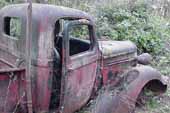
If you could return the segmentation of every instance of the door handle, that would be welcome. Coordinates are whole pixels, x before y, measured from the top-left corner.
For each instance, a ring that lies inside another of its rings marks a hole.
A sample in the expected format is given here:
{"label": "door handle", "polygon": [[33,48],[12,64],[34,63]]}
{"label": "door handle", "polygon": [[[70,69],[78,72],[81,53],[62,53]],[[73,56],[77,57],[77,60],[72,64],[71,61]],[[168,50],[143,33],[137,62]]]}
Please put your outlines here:
{"label": "door handle", "polygon": [[74,71],[74,69],[72,68],[68,68],[68,71]]}

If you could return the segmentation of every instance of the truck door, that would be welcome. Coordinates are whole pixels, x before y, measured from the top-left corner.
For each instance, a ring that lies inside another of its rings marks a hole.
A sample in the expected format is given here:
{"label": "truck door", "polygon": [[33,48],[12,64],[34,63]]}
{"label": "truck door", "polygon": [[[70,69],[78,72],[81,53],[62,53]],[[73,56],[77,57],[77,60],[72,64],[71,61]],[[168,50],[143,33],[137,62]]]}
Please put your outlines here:
{"label": "truck door", "polygon": [[62,113],[71,113],[81,108],[88,100],[89,99],[93,89],[94,82],[95,82],[97,66],[98,52],[95,35],[93,31],[93,26],[89,21],[85,20],[73,20],[75,21],[70,21],[66,23],[64,29],[64,33],[62,45],[63,45],[62,50],[63,51],[62,56],[63,54],[62,63],[63,61],[62,72],[63,76],[62,80],[61,109]]}

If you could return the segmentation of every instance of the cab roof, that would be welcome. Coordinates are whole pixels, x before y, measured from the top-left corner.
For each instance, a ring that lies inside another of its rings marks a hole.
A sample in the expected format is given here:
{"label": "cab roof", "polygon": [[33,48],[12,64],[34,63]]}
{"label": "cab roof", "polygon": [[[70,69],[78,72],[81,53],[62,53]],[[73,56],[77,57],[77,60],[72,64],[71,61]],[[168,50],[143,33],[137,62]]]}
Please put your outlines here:
{"label": "cab roof", "polygon": [[[46,4],[41,4],[33,3],[32,6],[32,18],[38,20],[43,20],[44,18],[48,18],[49,21],[56,21],[56,19],[65,18],[73,18],[88,19],[86,20],[92,21],[92,17],[88,14],[82,11],[75,9],[65,7],[61,6],[58,6]],[[28,6],[28,3],[23,3],[25,4],[20,4],[10,5],[6,6],[0,10],[0,15],[4,17],[6,16],[21,17],[26,19],[26,13],[27,15],[26,11]]]}

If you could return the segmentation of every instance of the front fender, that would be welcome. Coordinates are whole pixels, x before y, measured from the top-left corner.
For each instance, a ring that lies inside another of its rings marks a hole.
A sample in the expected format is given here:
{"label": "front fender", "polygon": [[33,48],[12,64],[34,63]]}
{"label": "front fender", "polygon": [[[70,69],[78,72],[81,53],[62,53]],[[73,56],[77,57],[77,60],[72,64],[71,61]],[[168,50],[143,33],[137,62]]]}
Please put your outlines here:
{"label": "front fender", "polygon": [[150,84],[152,90],[158,92],[165,92],[167,87],[167,83],[163,78],[159,72],[151,67],[147,66],[140,66],[132,69],[126,73],[124,74],[124,78],[122,79],[121,84],[123,84],[123,88],[122,89],[119,93],[114,93],[117,91],[113,90],[114,91],[106,90],[102,96],[101,97],[100,95],[97,102],[93,113],[133,113],[133,112],[135,108],[136,102],[139,95],[143,89],[143,88],[149,84]]}
{"label": "front fender", "polygon": [[112,113],[133,113],[137,100],[138,97],[144,88],[144,87],[149,86],[149,87],[152,91],[157,93],[158,94],[165,92],[167,88],[167,83],[168,83],[167,79],[164,79],[164,76],[163,76],[155,69],[149,66],[138,66],[140,67],[136,67],[126,73],[125,81],[123,82],[128,83],[125,86],[124,90],[121,91],[118,96],[119,104],[116,108]]}
{"label": "front fender", "polygon": [[122,90],[122,94],[126,94],[126,95],[134,100],[136,100],[140,93],[143,89],[145,86],[149,86],[149,87],[153,92],[162,93],[166,91],[167,87],[167,83],[166,79],[164,79],[165,77],[160,74],[157,70],[149,66],[140,66],[133,68],[133,69],[128,72],[127,71],[126,81],[128,82],[127,86],[123,92]]}

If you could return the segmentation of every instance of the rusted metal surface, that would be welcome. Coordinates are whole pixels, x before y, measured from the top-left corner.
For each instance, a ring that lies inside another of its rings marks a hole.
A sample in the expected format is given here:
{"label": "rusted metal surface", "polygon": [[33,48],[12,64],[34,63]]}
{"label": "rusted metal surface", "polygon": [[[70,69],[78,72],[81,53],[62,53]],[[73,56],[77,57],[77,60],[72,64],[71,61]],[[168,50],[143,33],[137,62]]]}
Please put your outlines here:
{"label": "rusted metal surface", "polygon": [[147,65],[151,63],[153,59],[151,55],[147,53],[142,53],[144,54],[139,55],[137,58],[138,63],[140,64]]}
{"label": "rusted metal surface", "polygon": [[[54,37],[53,32],[54,28],[53,27],[56,21],[61,18],[84,18],[92,21],[91,17],[87,14],[81,11],[73,9],[63,7],[59,7],[50,5],[33,4],[33,11],[32,15],[33,29],[32,36],[31,59],[32,69],[31,73],[32,77],[32,94],[33,108],[35,112],[45,111],[49,111],[49,106],[52,88],[51,90],[52,76],[53,69],[51,64],[53,61],[53,43]],[[3,18],[7,16],[12,17],[18,17],[21,19],[23,32],[22,33],[24,40],[26,40],[26,33],[25,35],[26,27],[26,18],[27,4],[23,4],[19,5],[14,5],[8,6],[2,9],[0,13],[1,17],[1,27],[3,22]],[[6,59],[4,60],[11,62],[14,66],[16,63],[17,59],[25,59],[26,57],[25,53],[17,50],[13,51],[7,42],[11,43],[10,42],[3,32],[0,33],[1,35],[0,44],[2,48],[3,53],[0,54],[2,57],[0,58]],[[21,42],[23,48],[25,48],[26,41]]]}
{"label": "rusted metal surface", "polygon": [[25,72],[26,76],[26,89],[27,103],[28,113],[33,113],[33,108],[32,97],[32,93],[31,80],[32,76],[31,69],[31,53],[32,47],[31,49],[32,45],[32,0],[27,0],[28,4],[27,12],[26,27],[26,74]]}
{"label": "rusted metal surface", "polygon": [[93,31],[90,31],[92,35],[90,36],[91,44],[92,49],[81,54],[79,54],[75,56],[71,56],[68,54],[71,48],[69,48],[69,42],[68,31],[71,26],[72,28],[72,25],[85,24],[92,26],[92,24],[83,20],[84,21],[80,20],[78,21],[74,21],[70,22],[66,27],[65,25],[66,28],[64,32],[64,36],[63,38],[65,39],[63,43],[64,55],[67,57],[62,61],[65,62],[65,68],[66,72],[64,72],[65,74],[64,81],[62,81],[64,84],[64,89],[63,91],[64,95],[62,99],[62,101],[63,101],[61,105],[62,107],[61,112],[64,113],[72,113],[79,109],[86,104],[90,97],[92,93],[93,87],[94,85],[97,72],[96,73],[97,69],[98,61],[97,63],[99,52],[98,54],[98,50],[95,45],[96,44],[95,33],[94,35]]}
{"label": "rusted metal surface", "polygon": [[[25,70],[12,69],[10,70],[0,70],[0,85],[1,83],[0,97],[1,101],[0,102],[0,110],[2,113],[6,113],[15,112],[16,109],[18,109],[18,107],[21,107],[20,111],[17,112],[20,113],[26,112],[26,92],[25,87],[26,83],[25,78]],[[20,104],[17,104],[18,103]]]}
{"label": "rusted metal surface", "polygon": [[[154,92],[159,94],[165,92],[167,87],[167,84],[160,75],[161,74],[154,69],[148,66],[138,66],[140,67],[133,68],[128,72],[126,74],[127,76],[121,84],[124,84],[122,88],[120,85],[117,87],[114,87],[113,90],[107,90],[97,98],[96,104],[94,108],[93,113],[133,113],[134,111],[135,106],[137,102],[137,99],[139,95],[145,86],[151,86],[148,88]],[[155,82],[154,84],[149,81],[153,81]],[[132,75],[132,72],[136,72],[134,73]],[[120,90],[118,87],[121,87]]]}
{"label": "rusted metal surface", "polygon": [[104,58],[110,58],[116,56],[116,57],[119,56],[131,53],[135,53],[137,50],[136,46],[131,42],[129,41],[99,41],[99,46],[100,50],[102,53]]}
{"label": "rusted metal surface", "polygon": [[[18,5],[13,5],[7,6],[0,11],[0,87],[0,98],[2,97],[0,108],[0,112],[5,113],[13,112],[14,113],[40,113],[44,112],[51,113],[49,112],[58,113],[73,113],[86,105],[91,98],[92,94],[96,98],[98,89],[104,86],[104,94],[100,97],[93,113],[128,113],[133,111],[137,97],[146,84],[150,83],[155,85],[154,80],[159,83],[157,88],[161,91],[165,91],[165,87],[160,74],[152,68],[141,66],[137,67],[137,48],[133,43],[129,42],[110,41],[97,42],[93,18],[85,12],[69,8],[44,4],[32,4],[32,15],[27,16],[26,12],[29,4],[20,4]],[[65,33],[63,33],[60,51],[56,50],[61,57],[57,59],[59,64],[57,65],[54,53],[56,33],[54,35],[54,29],[58,29],[61,27],[55,25],[58,20],[67,19],[75,20],[70,24],[88,24],[90,27],[90,33],[91,49],[85,52],[72,56],[69,55],[70,50],[69,45],[68,30],[69,25],[64,29]],[[17,44],[13,44],[16,42],[5,35],[3,26],[5,17],[15,17],[20,18],[22,25],[21,24],[22,32],[22,38],[17,40]],[[121,85],[124,84],[128,84],[126,89],[120,89]],[[52,100],[55,100],[56,106],[51,107]],[[31,25],[28,21],[28,17],[32,21]],[[55,82],[54,78],[58,78]],[[57,97],[56,100],[52,97]],[[32,24],[32,30],[30,30],[31,26]],[[151,89],[155,89],[152,86]],[[58,92],[54,90],[59,90]]]}
{"label": "rusted metal surface", "polygon": [[103,61],[103,66],[101,72],[102,72],[103,80],[103,84],[106,85],[110,84],[115,85],[121,80],[122,76],[122,74],[131,68],[136,65],[136,61],[135,60],[137,56],[137,49],[135,45],[132,42],[128,41],[121,41],[123,42],[117,41],[99,41],[99,45],[101,53],[102,53]]}
{"label": "rusted metal surface", "polygon": [[0,60],[0,68],[1,66],[0,70],[3,66],[3,68],[12,68],[16,67],[16,66],[5,60],[1,59]]}
{"label": "rusted metal surface", "polygon": [[[34,2],[33,7],[33,11],[32,13],[33,21],[37,21],[38,23],[42,21],[42,19],[44,23],[45,21],[45,19],[48,18],[48,23],[49,21],[48,25],[53,23],[57,21],[57,19],[64,18],[76,18],[85,19],[89,20],[93,22],[93,21],[92,17],[88,14],[82,11],[70,8],[66,8],[66,7],[52,5],[44,4],[35,4]],[[27,4],[17,4],[15,5],[9,5],[1,9],[1,16],[14,16],[19,17],[26,18],[26,13],[24,12],[27,8]],[[41,30],[43,30],[42,28]]]}

